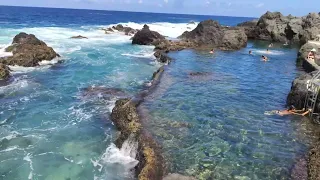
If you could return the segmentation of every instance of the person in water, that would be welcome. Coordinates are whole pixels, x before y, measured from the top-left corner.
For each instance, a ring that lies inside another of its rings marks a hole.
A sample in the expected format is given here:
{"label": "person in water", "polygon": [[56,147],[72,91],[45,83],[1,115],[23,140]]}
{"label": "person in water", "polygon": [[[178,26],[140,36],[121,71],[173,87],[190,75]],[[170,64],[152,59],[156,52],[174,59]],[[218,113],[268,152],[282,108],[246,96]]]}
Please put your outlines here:
{"label": "person in water", "polygon": [[250,55],[252,55],[252,51],[250,49],[249,54]]}
{"label": "person in water", "polygon": [[296,110],[294,106],[291,106],[291,107],[285,110],[279,111],[281,110],[276,111],[276,115],[277,114],[281,116],[290,115],[294,115],[305,116],[311,112],[311,109],[307,110],[307,111],[304,109],[300,110]]}
{"label": "person in water", "polygon": [[268,54],[270,52],[268,48],[267,51]]}
{"label": "person in water", "polygon": [[268,61],[268,57],[267,57],[263,55],[261,56],[263,61]]}
{"label": "person in water", "polygon": [[214,54],[214,49],[211,49],[212,50],[208,53],[213,54]]}
{"label": "person in water", "polygon": [[269,44],[268,48],[269,46],[269,48],[273,47],[273,43],[270,43],[272,44]]}

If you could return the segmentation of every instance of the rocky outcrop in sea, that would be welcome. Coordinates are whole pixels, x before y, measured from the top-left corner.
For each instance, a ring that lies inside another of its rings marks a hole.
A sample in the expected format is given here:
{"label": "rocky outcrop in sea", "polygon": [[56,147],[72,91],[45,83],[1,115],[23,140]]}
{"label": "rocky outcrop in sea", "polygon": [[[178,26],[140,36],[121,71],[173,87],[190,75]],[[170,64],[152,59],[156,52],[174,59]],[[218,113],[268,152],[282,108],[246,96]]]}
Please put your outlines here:
{"label": "rocky outcrop in sea", "polygon": [[1,57],[0,60],[1,67],[0,70],[0,79],[7,79],[10,75],[9,68],[6,66],[10,65],[14,66],[14,65],[26,67],[32,67],[39,66],[39,62],[43,61],[44,60],[51,60],[55,58],[60,57],[60,55],[55,52],[52,47],[46,46],[48,45],[44,42],[35,37],[35,35],[31,34],[27,34],[22,32],[15,36],[11,45],[4,50],[7,52],[11,52],[13,56]]}
{"label": "rocky outcrop in sea", "polygon": [[244,29],[248,38],[251,39],[263,40],[275,42],[281,42],[286,43],[284,42],[298,43],[301,45],[305,44],[307,41],[316,38],[317,35],[320,34],[320,15],[317,13],[311,13],[306,16],[300,17],[296,17],[291,15],[285,16],[278,12],[271,12],[267,11],[257,22],[256,20],[239,24],[237,26]]}
{"label": "rocky outcrop in sea", "polygon": [[184,32],[179,38],[185,41],[190,42],[191,42],[198,47],[217,48],[223,50],[237,50],[246,47],[247,43],[247,37],[244,29],[235,27],[224,27],[220,25],[217,21],[210,20],[206,20],[199,23],[197,27],[193,30],[189,32]]}

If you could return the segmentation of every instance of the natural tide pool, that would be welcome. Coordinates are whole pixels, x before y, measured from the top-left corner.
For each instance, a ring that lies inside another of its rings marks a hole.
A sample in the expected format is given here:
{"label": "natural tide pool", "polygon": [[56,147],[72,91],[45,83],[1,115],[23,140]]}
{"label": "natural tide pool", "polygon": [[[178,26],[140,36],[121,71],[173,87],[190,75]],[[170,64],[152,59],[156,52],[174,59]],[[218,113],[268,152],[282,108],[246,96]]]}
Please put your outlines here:
{"label": "natural tide pool", "polygon": [[[166,69],[159,86],[155,92],[149,96],[142,106],[143,112],[147,114],[147,126],[162,147],[167,160],[170,172],[176,172],[197,177],[199,179],[290,179],[291,170],[297,160],[304,157],[312,137],[313,125],[307,120],[300,117],[267,115],[266,111],[285,109],[286,99],[293,80],[300,72],[295,60],[297,49],[278,45],[267,54],[266,50],[268,43],[258,42],[250,42],[247,47],[239,51],[229,52],[223,52],[219,51],[212,55],[205,52],[190,50],[170,53],[171,57],[175,59]],[[271,60],[263,63],[260,58],[263,53]],[[249,50],[253,50],[254,56],[248,55]]]}

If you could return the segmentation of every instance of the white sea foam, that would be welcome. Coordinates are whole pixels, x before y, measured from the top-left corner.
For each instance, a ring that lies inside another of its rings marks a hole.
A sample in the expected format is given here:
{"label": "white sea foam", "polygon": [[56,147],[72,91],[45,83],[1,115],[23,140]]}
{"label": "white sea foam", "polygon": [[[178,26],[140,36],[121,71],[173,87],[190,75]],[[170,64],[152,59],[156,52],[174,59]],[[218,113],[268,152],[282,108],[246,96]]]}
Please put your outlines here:
{"label": "white sea foam", "polygon": [[5,52],[5,47],[0,47],[0,57],[4,57],[13,56],[12,52]]}
{"label": "white sea foam", "polygon": [[14,65],[15,66],[10,66],[8,67],[12,70],[12,74],[18,74],[25,73],[33,71],[40,71],[48,69],[53,65],[59,63],[60,60],[61,62],[61,58],[53,58],[55,59],[48,61],[50,60],[44,60],[40,62],[39,61],[39,66],[33,67],[26,67]]}
{"label": "white sea foam", "polygon": [[34,169],[33,168],[33,164],[32,159],[31,161],[32,156],[29,152],[23,159],[24,160],[28,162],[29,162],[30,170],[30,172],[28,178],[30,180],[34,179],[33,178],[33,173]]}
{"label": "white sea foam", "polygon": [[11,146],[7,148],[1,151],[0,150],[1,153],[6,152],[12,151],[20,148],[17,146]]}
{"label": "white sea foam", "polygon": [[8,135],[4,137],[0,138],[0,141],[3,141],[4,139],[9,140],[13,139],[19,136],[20,134],[18,132],[14,131],[12,131],[11,134]]}
{"label": "white sea foam", "polygon": [[257,51],[253,51],[253,53],[259,54],[263,55],[262,54],[267,56],[268,55],[283,55],[284,53],[285,52],[274,50],[268,50],[270,51],[262,50],[255,50]]}
{"label": "white sea foam", "polygon": [[121,165],[122,168],[121,173],[124,174],[129,175],[131,171],[130,170],[134,168],[139,162],[139,161],[135,159],[136,157],[138,146],[138,142],[132,137],[134,136],[130,136],[123,144],[121,149],[117,148],[115,144],[112,144],[107,148],[105,153],[104,153],[99,161],[95,161],[91,160],[91,161],[95,167],[99,167],[99,171],[101,171],[102,170],[104,166],[109,166],[107,165],[114,164]]}
{"label": "white sea foam", "polygon": [[[150,23],[139,23],[129,22],[127,23],[118,23],[125,26],[130,27],[134,29],[142,29],[144,24],[147,24],[150,28],[151,30],[156,31],[165,36],[172,38],[176,38],[186,31],[190,31],[196,28],[197,24],[198,23],[193,24],[185,23],[170,23],[166,22]],[[115,25],[110,25],[110,27],[114,26]]]}
{"label": "white sea foam", "polygon": [[148,52],[140,52],[138,53],[131,54],[125,53],[120,55],[124,56],[133,57],[142,58],[151,59],[155,59],[155,56],[153,54],[155,53],[151,52],[152,53]]}

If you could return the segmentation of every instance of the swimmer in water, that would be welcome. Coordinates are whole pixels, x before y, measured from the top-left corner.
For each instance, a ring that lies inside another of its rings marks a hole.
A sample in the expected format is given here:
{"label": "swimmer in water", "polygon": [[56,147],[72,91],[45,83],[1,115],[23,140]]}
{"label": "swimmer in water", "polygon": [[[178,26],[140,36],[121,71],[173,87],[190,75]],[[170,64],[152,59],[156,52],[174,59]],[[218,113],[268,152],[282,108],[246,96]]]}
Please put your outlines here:
{"label": "swimmer in water", "polygon": [[270,52],[268,48],[267,51],[268,54]]}
{"label": "swimmer in water", "polygon": [[213,49],[208,53],[213,54],[214,54],[214,49]]}
{"label": "swimmer in water", "polygon": [[263,61],[268,61],[268,57],[267,57],[263,55],[261,56]]}
{"label": "swimmer in water", "polygon": [[249,54],[250,55],[252,55],[252,51],[250,49]]}
{"label": "swimmer in water", "polygon": [[291,106],[291,107],[285,110],[280,111],[276,111],[276,115],[277,114],[281,116],[290,115],[294,115],[305,116],[311,112],[311,109],[307,110],[307,111],[304,109],[300,110],[296,110],[294,106]]}

